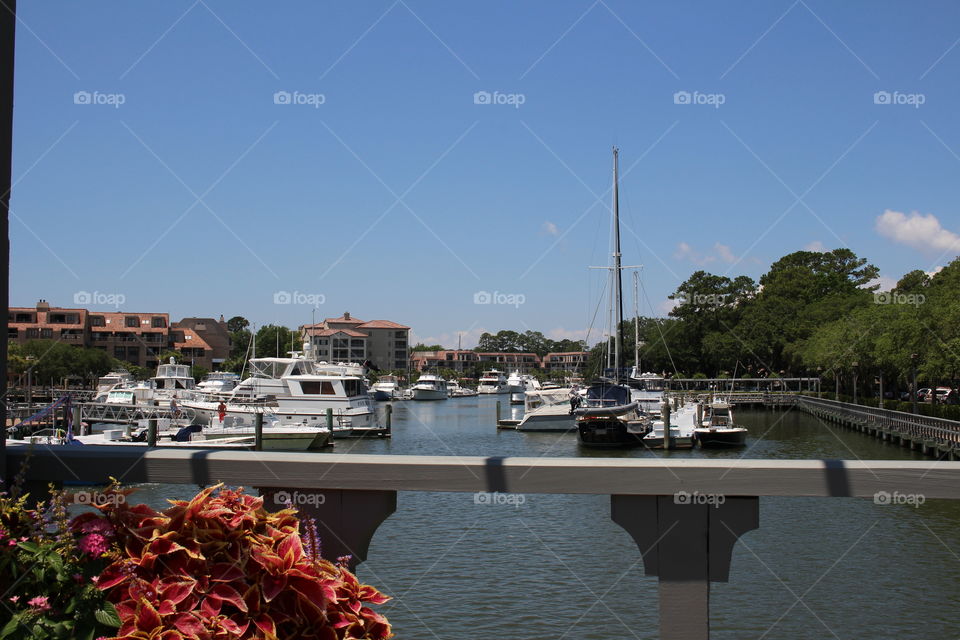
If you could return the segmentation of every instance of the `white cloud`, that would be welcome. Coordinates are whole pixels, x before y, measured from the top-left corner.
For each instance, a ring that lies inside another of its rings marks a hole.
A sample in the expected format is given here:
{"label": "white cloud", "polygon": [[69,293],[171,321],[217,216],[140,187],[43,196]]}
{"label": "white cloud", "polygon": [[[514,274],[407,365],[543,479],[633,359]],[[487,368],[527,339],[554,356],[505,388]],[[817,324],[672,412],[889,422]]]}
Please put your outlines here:
{"label": "white cloud", "polygon": [[680,299],[669,299],[669,298],[662,301],[658,306],[658,310],[662,316],[666,316],[671,311],[675,308],[680,305]]}
{"label": "white cloud", "polygon": [[732,252],[729,246],[719,243],[715,243],[714,249],[721,260],[729,264],[731,264],[737,261],[736,256]]}
{"label": "white cloud", "polygon": [[867,283],[867,287],[875,285],[880,285],[877,291],[891,291],[896,285],[899,280],[882,275],[878,275],[878,277]]}
{"label": "white cloud", "polygon": [[953,232],[942,227],[937,217],[932,214],[923,215],[915,211],[908,214],[887,209],[876,220],[875,229],[879,234],[899,243],[903,244],[924,252],[960,251],[960,236]]}
{"label": "white cloud", "polygon": [[806,251],[817,252],[825,252],[826,250],[822,242],[818,240],[816,240],[809,243],[802,248]]}
{"label": "white cloud", "polygon": [[699,266],[705,266],[718,260],[730,264],[737,262],[738,258],[732,251],[730,246],[722,244],[718,242],[714,244],[711,252],[707,253],[701,253],[689,244],[685,242],[679,242],[673,256],[676,259],[689,261]]}
{"label": "white cloud", "polygon": [[940,272],[944,269],[944,266],[937,266],[936,268],[931,271],[929,271],[925,272],[927,276],[932,278],[934,276]]}
{"label": "white cloud", "polygon": [[548,221],[544,221],[541,226],[541,232],[546,235],[555,237],[560,235],[560,231],[555,223]]}

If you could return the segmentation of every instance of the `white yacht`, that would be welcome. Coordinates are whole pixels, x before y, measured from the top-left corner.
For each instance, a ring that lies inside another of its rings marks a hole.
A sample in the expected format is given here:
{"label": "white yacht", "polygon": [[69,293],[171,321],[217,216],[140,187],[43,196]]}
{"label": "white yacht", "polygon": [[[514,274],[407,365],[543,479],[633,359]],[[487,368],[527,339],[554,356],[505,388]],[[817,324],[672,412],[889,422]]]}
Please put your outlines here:
{"label": "white yacht", "polygon": [[94,396],[98,397],[115,389],[131,386],[136,383],[136,379],[131,373],[124,369],[118,369],[98,378],[97,385]]}
{"label": "white yacht", "polygon": [[524,378],[518,370],[516,370],[507,377],[507,392],[512,394],[515,393],[522,393],[525,391]]}
{"label": "white yacht", "polygon": [[631,387],[631,400],[637,402],[640,408],[650,416],[660,416],[660,405],[663,401],[665,388],[665,381],[663,377],[653,373],[639,373],[634,366],[627,384]]}
{"label": "white yacht", "polygon": [[376,383],[372,385],[371,389],[374,395],[374,399],[380,401],[392,400],[399,395],[399,385],[396,376],[390,375],[381,375],[378,379]]}
{"label": "white yacht", "polygon": [[211,372],[205,376],[203,380],[196,386],[196,391],[203,394],[211,395],[227,393],[231,391],[238,385],[241,380],[239,375],[231,372]]}
{"label": "white yacht", "polygon": [[448,398],[447,382],[441,377],[431,374],[422,374],[411,388],[413,400],[444,400]]}
{"label": "white yacht", "polygon": [[[334,433],[376,427],[376,417],[372,401],[367,390],[362,367],[356,364],[331,364],[313,361],[310,343],[306,343],[304,355],[294,351],[289,358],[254,358],[250,360],[251,376],[238,384],[222,401],[225,405],[225,418],[232,418],[231,426],[251,426],[258,412],[272,413],[281,426],[300,425],[315,428],[326,427],[328,408],[332,411],[334,422]],[[213,425],[219,424],[219,400],[184,401],[182,406],[195,410],[200,422]]]}
{"label": "white yacht", "polygon": [[[540,382],[534,377],[528,374],[524,374],[519,377],[519,383],[521,387],[521,391],[517,392],[511,390],[510,401],[511,404],[525,404],[525,393],[541,389]],[[511,383],[511,389],[514,387]]]}
{"label": "white yacht", "polygon": [[180,400],[193,398],[196,384],[191,372],[191,365],[175,363],[175,359],[171,357],[169,363],[159,365],[155,376],[149,380],[153,392],[153,400],[168,400],[174,397]]}
{"label": "white yacht", "polygon": [[524,415],[516,429],[520,431],[535,432],[541,431],[560,432],[567,432],[576,429],[576,421],[571,409],[571,388],[553,388],[528,391],[524,393],[525,403]]}
{"label": "white yacht", "polygon": [[508,392],[507,378],[503,373],[495,369],[483,372],[479,380],[478,391],[479,394],[502,394]]}
{"label": "white yacht", "polygon": [[454,379],[447,382],[448,396],[451,397],[470,397],[478,395],[477,391],[473,389],[461,386],[458,380]]}

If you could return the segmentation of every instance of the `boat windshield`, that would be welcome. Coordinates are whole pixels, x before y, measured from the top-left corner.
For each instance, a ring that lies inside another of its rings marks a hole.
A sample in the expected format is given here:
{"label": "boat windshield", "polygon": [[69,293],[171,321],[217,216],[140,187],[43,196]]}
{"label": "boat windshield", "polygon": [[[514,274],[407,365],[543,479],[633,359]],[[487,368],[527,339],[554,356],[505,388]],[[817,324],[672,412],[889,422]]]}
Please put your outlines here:
{"label": "boat windshield", "polygon": [[622,386],[610,384],[596,384],[588,387],[586,403],[588,407],[605,407],[625,405],[630,404],[629,395],[629,389]]}

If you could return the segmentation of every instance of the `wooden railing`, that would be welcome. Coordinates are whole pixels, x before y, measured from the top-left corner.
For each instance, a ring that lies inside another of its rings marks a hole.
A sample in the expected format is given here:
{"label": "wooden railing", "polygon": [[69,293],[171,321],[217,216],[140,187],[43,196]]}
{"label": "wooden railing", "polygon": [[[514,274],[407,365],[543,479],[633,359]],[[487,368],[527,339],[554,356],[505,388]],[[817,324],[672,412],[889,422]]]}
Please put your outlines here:
{"label": "wooden railing", "polygon": [[217,482],[257,487],[271,508],[281,508],[291,495],[299,508],[317,519],[328,557],[351,554],[357,562],[365,560],[369,543],[378,526],[396,509],[396,491],[482,492],[489,494],[610,494],[612,519],[629,532],[639,547],[647,574],[659,579],[661,639],[699,640],[709,638],[709,582],[728,581],[731,551],[739,536],[759,526],[759,496],[873,497],[898,493],[950,499],[960,499],[960,462],[808,460],[695,459],[665,461],[658,458],[603,459],[593,458],[498,458],[248,452],[124,447],[36,447],[17,445],[7,449],[7,469],[15,474],[30,454],[25,478],[42,488],[49,482],[104,482],[111,475],[126,483],[150,482],[207,485]]}

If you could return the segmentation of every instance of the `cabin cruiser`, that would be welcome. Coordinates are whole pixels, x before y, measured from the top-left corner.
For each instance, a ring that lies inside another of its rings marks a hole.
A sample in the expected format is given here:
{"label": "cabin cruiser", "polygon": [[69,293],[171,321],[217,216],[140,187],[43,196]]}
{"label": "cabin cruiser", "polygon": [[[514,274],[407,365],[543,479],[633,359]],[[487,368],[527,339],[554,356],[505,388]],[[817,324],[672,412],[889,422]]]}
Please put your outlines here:
{"label": "cabin cruiser", "polygon": [[132,386],[136,383],[136,379],[131,373],[124,369],[118,369],[98,378],[98,380],[94,395],[94,401],[99,402],[103,401],[105,394],[115,389],[120,389],[125,387]]}
{"label": "cabin cruiser", "polygon": [[533,376],[528,374],[520,375],[519,381],[520,379],[521,390],[518,392],[511,391],[510,400],[510,404],[525,404],[525,392],[540,390],[541,386],[540,382]]}
{"label": "cabin cruiser", "polygon": [[479,394],[502,394],[508,392],[508,388],[507,379],[502,372],[492,368],[491,370],[483,372],[479,380],[478,391]]}
{"label": "cabin cruiser", "polygon": [[631,399],[637,402],[641,410],[650,415],[655,416],[660,416],[660,406],[663,401],[666,387],[664,378],[654,373],[638,373],[634,366],[627,383],[631,388]]}
{"label": "cabin cruiser", "polygon": [[316,362],[312,357],[311,345],[305,342],[303,354],[291,351],[291,358],[254,358],[249,360],[252,375],[238,384],[229,394],[219,399],[192,400],[183,402],[183,407],[195,410],[200,423],[216,426],[220,421],[220,402],[224,404],[224,424],[229,417],[233,425],[251,427],[258,413],[271,413],[282,426],[298,425],[316,428],[326,427],[328,409],[334,420],[333,433],[376,427],[376,415],[367,389],[362,367],[356,364]]}
{"label": "cabin cruiser", "polygon": [[454,379],[447,382],[448,396],[451,397],[470,397],[477,396],[478,392],[473,389],[461,386],[458,380]]}
{"label": "cabin cruiser", "polygon": [[639,411],[637,403],[630,400],[630,388],[608,380],[601,380],[589,386],[582,406],[574,409],[579,440],[583,446],[602,448],[617,448],[643,446],[643,437],[651,431],[651,419]]}
{"label": "cabin cruiser", "polygon": [[399,396],[399,384],[396,376],[390,375],[383,375],[378,378],[377,382],[372,385],[371,389],[375,400],[382,401],[387,401]]}
{"label": "cabin cruiser", "polygon": [[422,374],[411,388],[413,400],[444,400],[448,398],[448,391],[447,382],[441,377],[431,374]]}
{"label": "cabin cruiser", "polygon": [[[697,412],[695,405],[687,405],[672,413],[668,407],[665,413],[658,406],[657,417],[652,420],[652,431],[643,438],[643,445],[652,449],[689,449],[693,447],[694,441],[694,430],[696,426]],[[665,439],[668,421],[669,423],[669,440]]]}
{"label": "cabin cruiser", "polygon": [[707,404],[703,420],[703,424],[694,429],[694,436],[700,446],[705,448],[734,447],[745,446],[748,429],[741,427],[737,427],[734,423],[732,405],[727,401],[719,399]]}
{"label": "cabin cruiser", "polygon": [[512,393],[522,393],[525,391],[524,376],[520,374],[519,370],[516,370],[507,377],[507,392]]}
{"label": "cabin cruiser", "polygon": [[153,400],[168,400],[172,398],[183,399],[189,399],[193,397],[196,384],[191,372],[190,365],[176,363],[172,356],[168,364],[162,364],[158,366],[156,375],[149,380],[150,386],[153,390]]}
{"label": "cabin cruiser", "polygon": [[577,393],[569,388],[552,388],[528,391],[524,393],[524,414],[516,429],[520,431],[531,432],[567,432],[576,428],[576,422],[572,411],[571,398]]}
{"label": "cabin cruiser", "polygon": [[209,395],[224,394],[230,392],[240,383],[241,379],[238,374],[230,372],[211,372],[205,376],[203,380],[195,387],[198,393]]}

